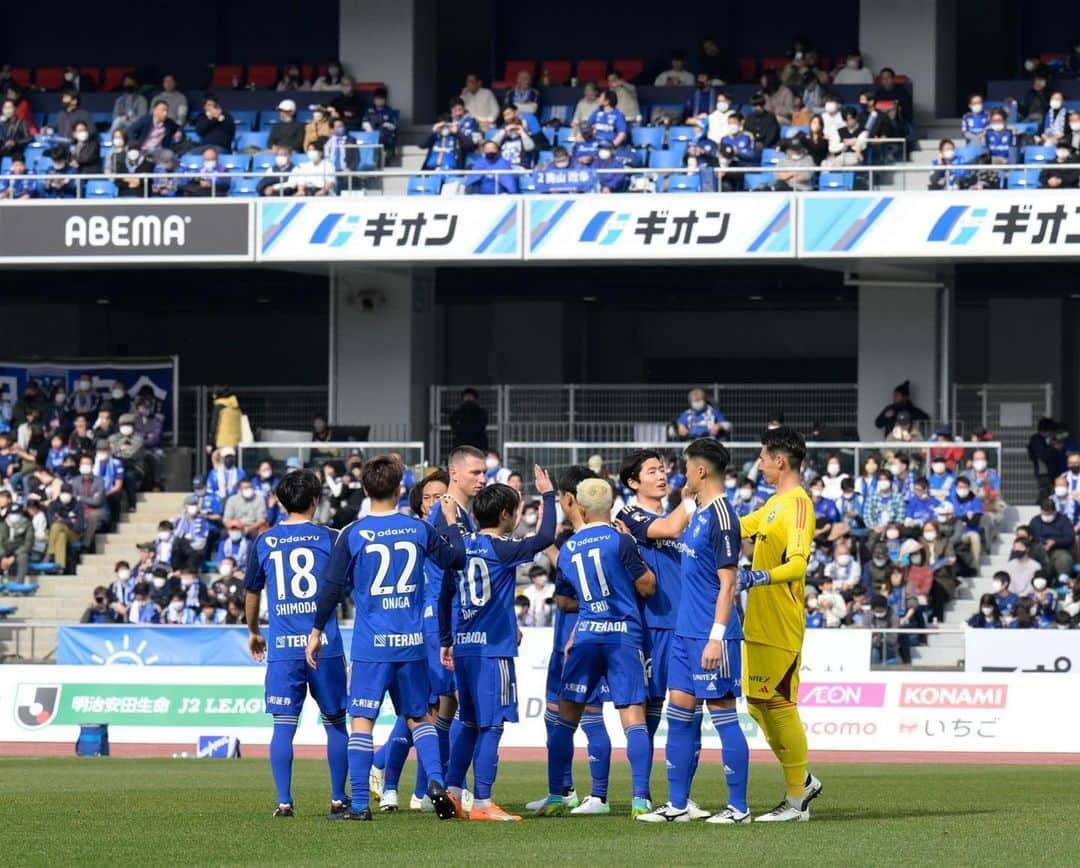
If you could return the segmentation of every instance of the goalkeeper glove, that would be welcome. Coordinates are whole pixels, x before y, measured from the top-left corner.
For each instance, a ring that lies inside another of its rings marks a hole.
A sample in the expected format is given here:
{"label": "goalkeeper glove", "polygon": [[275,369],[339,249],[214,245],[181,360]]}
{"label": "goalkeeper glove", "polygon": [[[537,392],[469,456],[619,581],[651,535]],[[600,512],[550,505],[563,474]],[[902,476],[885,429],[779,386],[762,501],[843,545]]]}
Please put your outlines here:
{"label": "goalkeeper glove", "polygon": [[737,590],[740,592],[756,586],[766,585],[770,583],[770,576],[767,570],[756,570],[740,568],[737,573]]}

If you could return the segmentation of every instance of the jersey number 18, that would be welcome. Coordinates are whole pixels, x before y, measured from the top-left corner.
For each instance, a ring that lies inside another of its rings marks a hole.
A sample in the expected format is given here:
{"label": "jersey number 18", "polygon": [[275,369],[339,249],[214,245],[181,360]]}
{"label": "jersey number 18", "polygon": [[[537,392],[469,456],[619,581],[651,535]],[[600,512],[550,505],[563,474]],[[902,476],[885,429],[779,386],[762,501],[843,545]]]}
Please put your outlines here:
{"label": "jersey number 18", "polygon": [[279,549],[270,553],[270,561],[274,565],[276,584],[277,600],[287,599],[287,591],[291,591],[293,598],[306,599],[314,596],[317,590],[317,581],[312,572],[315,562],[314,552],[307,548],[295,548],[288,552],[288,569],[292,577],[286,580],[285,553]]}

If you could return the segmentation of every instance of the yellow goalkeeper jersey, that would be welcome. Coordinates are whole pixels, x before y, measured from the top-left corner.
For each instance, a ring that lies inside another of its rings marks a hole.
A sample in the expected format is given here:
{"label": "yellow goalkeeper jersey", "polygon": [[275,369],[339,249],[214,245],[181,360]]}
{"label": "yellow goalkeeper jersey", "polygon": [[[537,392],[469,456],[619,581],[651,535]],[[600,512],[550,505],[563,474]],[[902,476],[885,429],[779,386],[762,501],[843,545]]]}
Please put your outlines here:
{"label": "yellow goalkeeper jersey", "polygon": [[805,629],[805,567],[808,562],[816,521],[813,503],[806,491],[800,486],[781,494],[774,495],[759,509],[739,520],[742,537],[754,540],[752,568],[756,570],[772,570],[800,555],[803,561],[803,572],[796,580],[751,588],[747,596],[744,629],[745,640],[797,652],[801,651]]}

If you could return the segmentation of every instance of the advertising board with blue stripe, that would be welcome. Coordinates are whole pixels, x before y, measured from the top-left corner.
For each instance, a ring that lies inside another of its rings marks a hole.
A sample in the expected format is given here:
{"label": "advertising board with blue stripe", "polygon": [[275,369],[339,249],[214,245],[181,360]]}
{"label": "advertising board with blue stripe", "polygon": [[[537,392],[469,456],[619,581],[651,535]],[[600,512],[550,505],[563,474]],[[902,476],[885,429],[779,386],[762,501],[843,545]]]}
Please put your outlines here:
{"label": "advertising board with blue stripe", "polygon": [[670,194],[662,195],[590,195],[528,199],[526,258],[532,260],[652,260],[794,258],[794,197],[789,195],[736,193],[717,195]]}
{"label": "advertising board with blue stripe", "polygon": [[382,197],[260,202],[257,219],[257,259],[261,261],[475,261],[520,260],[522,255],[521,238],[524,206],[520,197]]}
{"label": "advertising board with blue stripe", "polygon": [[800,203],[799,258],[866,258],[927,258],[946,259],[968,257],[1059,257],[1080,255],[1080,201],[1072,191],[1050,190],[987,190],[983,191],[927,191],[895,193],[806,194]]}

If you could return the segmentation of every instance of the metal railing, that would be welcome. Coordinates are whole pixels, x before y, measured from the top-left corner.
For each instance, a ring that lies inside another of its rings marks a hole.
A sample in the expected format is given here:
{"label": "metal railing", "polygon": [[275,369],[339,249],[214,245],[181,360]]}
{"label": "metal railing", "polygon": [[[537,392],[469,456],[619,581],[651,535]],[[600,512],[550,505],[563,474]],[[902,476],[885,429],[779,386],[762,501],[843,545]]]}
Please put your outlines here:
{"label": "metal railing", "polygon": [[[691,190],[702,195],[724,195],[723,181],[728,175],[764,182],[755,190],[769,192],[774,186],[769,177],[781,172],[811,175],[807,190],[818,189],[817,179],[823,174],[851,176],[852,182],[828,190],[926,190],[930,174],[942,171],[942,167],[896,163],[889,165],[831,166],[733,166],[710,169],[717,182],[716,192]],[[74,184],[75,195],[67,198],[110,199],[112,194],[87,195],[87,186],[93,182],[107,182],[115,186],[118,179],[133,177],[139,181],[140,197],[157,196],[153,191],[155,182],[176,181],[181,184],[200,179],[229,180],[250,181],[243,196],[255,196],[254,187],[262,178],[286,175],[285,170],[204,173],[180,172],[127,176],[122,174],[33,174],[0,176],[0,201],[18,201],[9,194],[11,179],[23,179],[40,184],[51,180]],[[410,170],[390,168],[374,170],[334,172],[339,192],[351,189],[369,194],[385,192],[385,187],[367,182],[383,182],[394,179],[437,178],[463,184],[470,178],[528,178],[537,170],[520,168],[491,170],[481,169]],[[1054,162],[1028,164],[959,164],[948,169],[957,185],[953,189],[1005,189],[1008,172],[1023,172],[1027,187],[1038,186],[1038,178],[1032,176]],[[594,175],[627,175],[631,181],[629,193],[665,192],[668,188],[686,193],[687,187],[677,184],[672,189],[672,179],[694,178],[700,181],[702,169],[633,167],[590,170]],[[216,183],[211,183],[206,194],[198,198],[237,198],[238,194],[229,190],[218,191]],[[495,182],[492,195],[521,195],[520,190],[504,190]],[[282,187],[273,194],[278,196],[299,195]],[[978,176],[997,178],[997,184],[981,181]],[[967,179],[973,175],[978,183],[973,187],[967,186]],[[598,182],[594,182],[593,188],[582,192],[599,192]],[[551,195],[575,195],[571,193],[552,193]],[[48,196],[60,200],[65,196]]]}
{"label": "metal railing", "polygon": [[420,441],[331,441],[315,443],[309,441],[267,441],[240,443],[237,448],[239,466],[250,474],[257,469],[259,462],[269,460],[280,469],[290,457],[298,457],[305,467],[332,461],[345,461],[354,450],[358,450],[367,458],[380,454],[394,452],[400,455],[405,465],[415,470],[425,467],[425,444]]}

